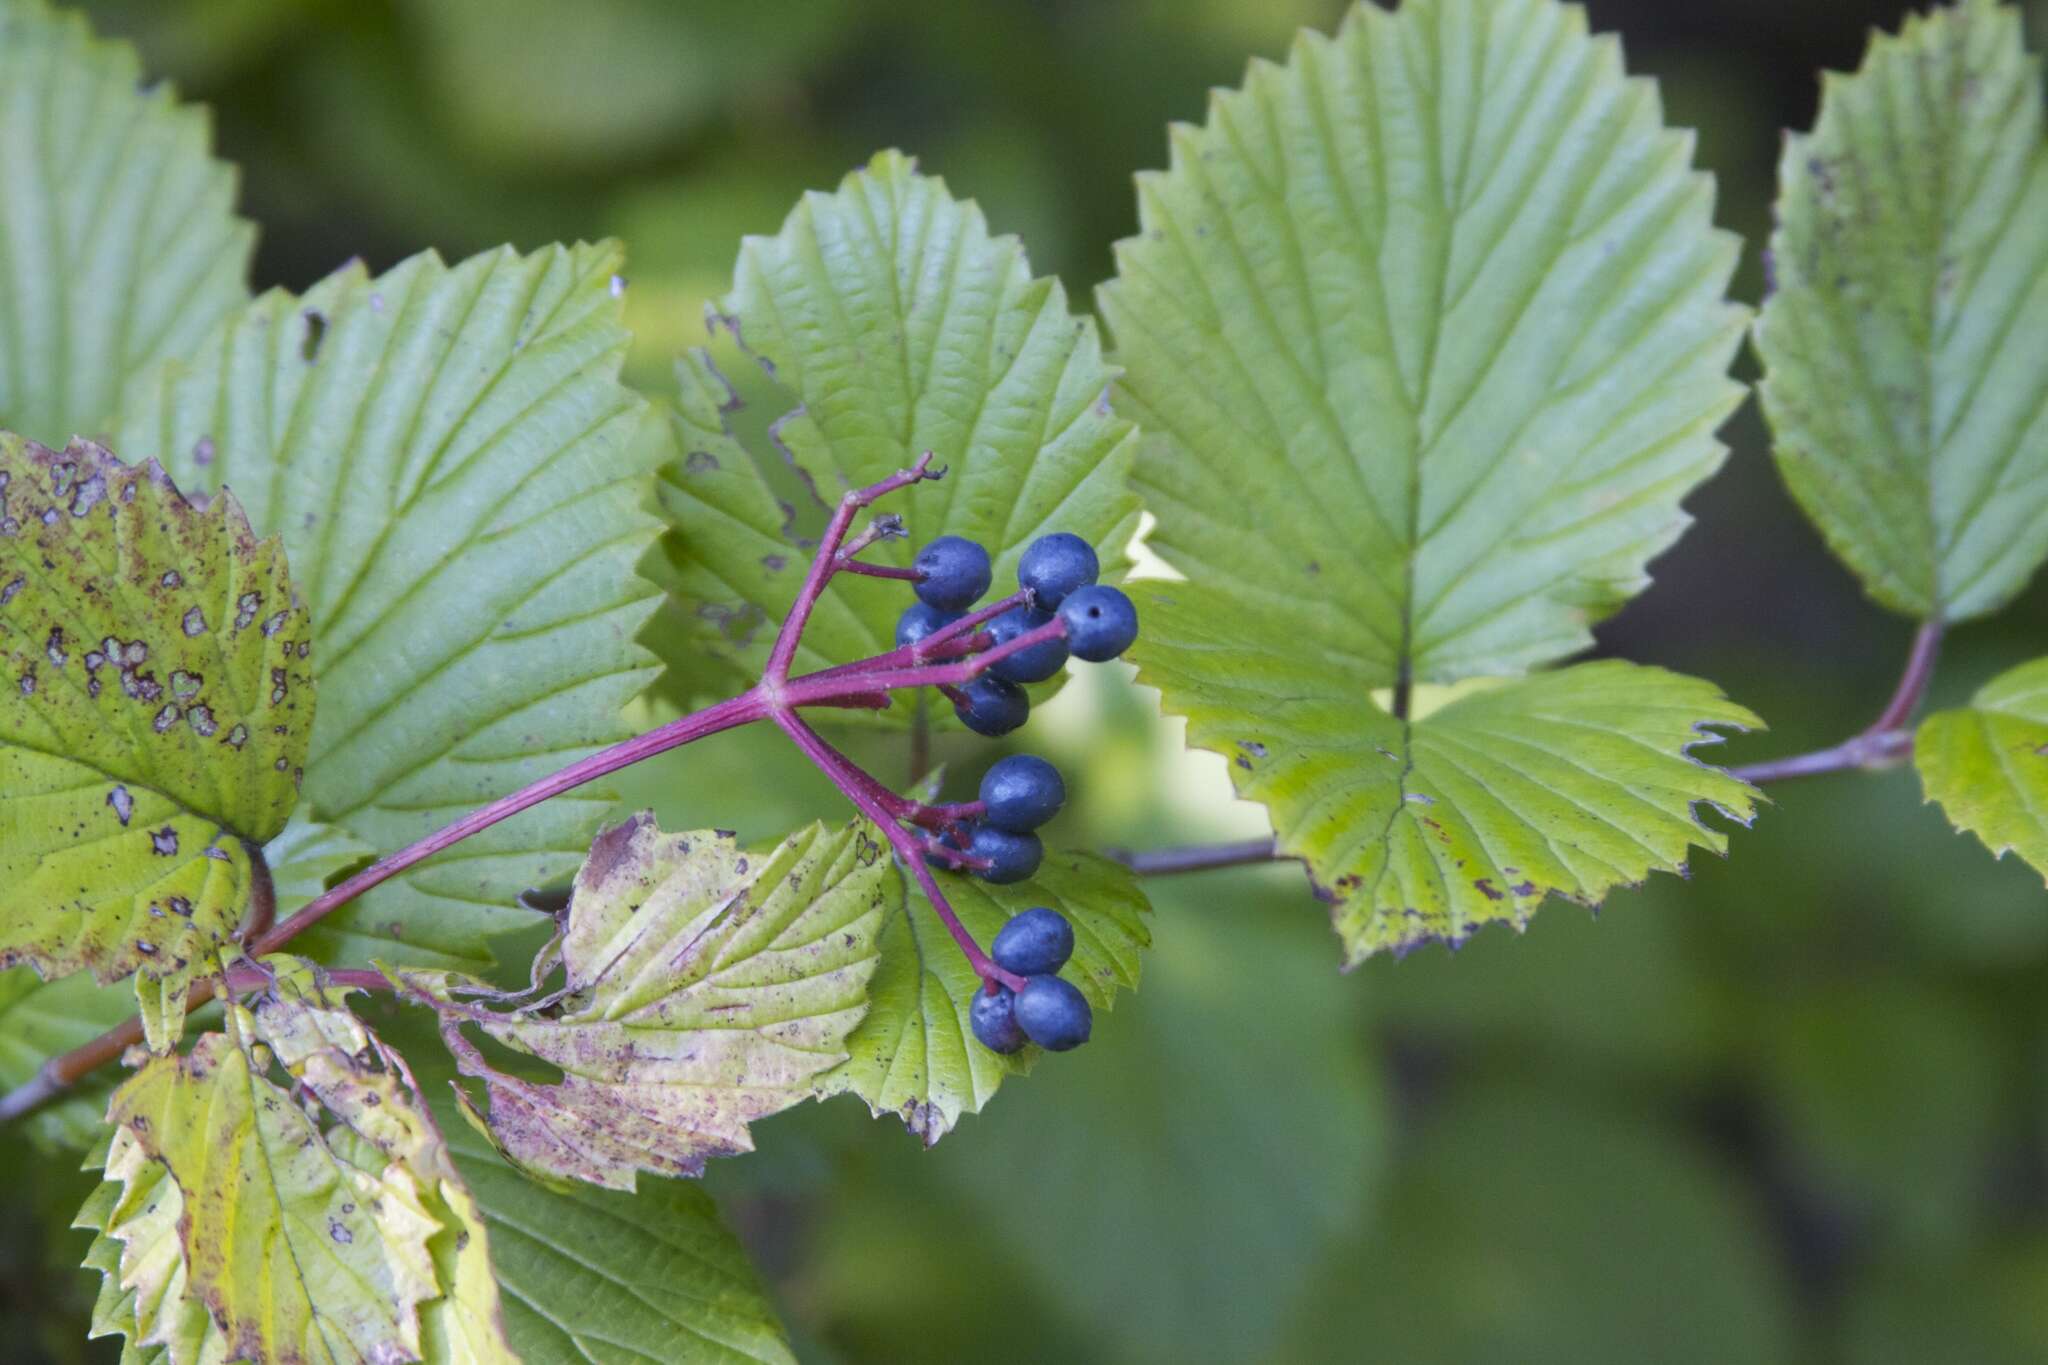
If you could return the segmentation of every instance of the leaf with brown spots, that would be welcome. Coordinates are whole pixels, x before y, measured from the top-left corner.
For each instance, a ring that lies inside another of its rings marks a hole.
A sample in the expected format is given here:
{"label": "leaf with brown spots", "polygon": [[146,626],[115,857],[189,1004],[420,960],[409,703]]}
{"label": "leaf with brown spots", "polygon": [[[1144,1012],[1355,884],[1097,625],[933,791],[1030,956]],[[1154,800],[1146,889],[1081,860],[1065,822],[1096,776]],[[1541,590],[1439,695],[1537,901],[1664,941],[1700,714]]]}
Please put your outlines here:
{"label": "leaf with brown spots", "polygon": [[386,1365],[411,1359],[509,1361],[484,1245],[484,1225],[405,1066],[296,960],[274,958],[275,983],[251,1005],[231,1008],[225,1032],[204,1035],[186,1056],[153,1056],[115,1094],[108,1115],[116,1130],[106,1161],[107,1184],[88,1202],[80,1221],[102,1231],[88,1262],[106,1271],[94,1328],[125,1333],[137,1348],[164,1347],[172,1365],[245,1359],[327,1365]]}
{"label": "leaf with brown spots", "polygon": [[[464,1074],[484,1081],[488,1113],[464,1097],[467,1108],[509,1161],[539,1178],[631,1189],[638,1171],[696,1175],[708,1158],[752,1150],[747,1124],[819,1094],[819,1077],[847,1057],[847,1038],[867,1010],[867,989],[886,912],[890,864],[862,822],[834,831],[814,823],[765,853],[743,851],[728,835],[707,830],[665,836],[644,813],[598,836],[576,882],[556,951],[565,980],[541,1001],[498,1010],[488,1000],[503,996],[478,980],[450,972],[392,971],[401,989],[441,1011],[444,1037]],[[497,1068],[465,1034],[469,1026],[560,1071],[553,1081]]]}
{"label": "leaf with brown spots", "polygon": [[2048,878],[2048,658],[2007,670],[1980,689],[1968,706],[1935,713],[1923,721],[1915,737],[1914,756],[1928,801],[1939,802],[1957,829],[1976,834],[1997,858],[2012,850]]}
{"label": "leaf with brown spots", "polygon": [[232,495],[201,504],[185,499],[156,465],[128,466],[90,443],[57,452],[7,433],[0,436],[0,812],[0,965],[29,964],[49,978],[88,968],[102,984],[135,972],[159,1046],[182,1013],[184,987],[239,926],[256,874],[248,851],[281,831],[294,807],[314,712],[308,621],[297,605],[280,543],[256,540]]}

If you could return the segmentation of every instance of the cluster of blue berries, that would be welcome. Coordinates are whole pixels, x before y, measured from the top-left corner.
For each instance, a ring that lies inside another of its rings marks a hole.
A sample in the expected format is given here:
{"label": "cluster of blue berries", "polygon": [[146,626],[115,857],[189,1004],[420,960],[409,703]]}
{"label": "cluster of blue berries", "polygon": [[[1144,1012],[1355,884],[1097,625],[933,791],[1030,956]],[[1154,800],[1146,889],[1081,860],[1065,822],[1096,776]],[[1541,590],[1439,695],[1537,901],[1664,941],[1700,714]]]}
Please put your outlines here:
{"label": "cluster of blue berries", "polygon": [[[1032,541],[1018,561],[1019,603],[981,625],[993,649],[1059,622],[1061,628],[993,663],[951,695],[956,714],[967,727],[988,737],[1008,734],[1027,720],[1031,703],[1023,685],[1053,678],[1073,656],[1089,663],[1116,659],[1135,641],[1138,625],[1135,607],[1121,591],[1098,583],[1098,557],[1085,539],[1069,533],[1053,533]],[[989,954],[998,968],[1024,983],[1019,990],[991,978],[976,992],[969,1009],[971,1029],[979,1042],[999,1054],[1015,1053],[1030,1042],[1052,1051],[1067,1051],[1089,1040],[1092,1010],[1080,990],[1057,974],[1072,955],[1075,939],[1071,924],[1052,908],[1033,907],[1013,916],[994,937]],[[1053,765],[1033,755],[1015,755],[998,760],[982,778],[979,818],[957,822],[938,840],[941,848],[957,851],[980,878],[995,883],[1014,883],[1033,876],[1044,855],[1036,830],[1055,815],[1066,800],[1063,780]],[[924,545],[913,561],[917,601],[898,619],[897,646],[913,646],[962,618],[992,585],[992,565],[984,546],[950,534]]]}
{"label": "cluster of blue berries", "polygon": [[1021,991],[991,981],[975,994],[969,1010],[972,1032],[983,1045],[1000,1054],[1016,1053],[1029,1041],[1051,1051],[1067,1051],[1088,1041],[1092,1027],[1092,1009],[1078,988],[1056,974],[1072,955],[1075,939],[1070,923],[1050,908],[1034,907],[1013,916],[995,936],[990,951],[998,966],[1026,979]]}
{"label": "cluster of blue berries", "polygon": [[[1079,536],[1062,532],[1039,537],[1026,548],[1019,562],[1018,579],[1025,601],[988,621],[982,629],[998,646],[1059,619],[1064,623],[1064,638],[1050,637],[1001,659],[954,693],[955,714],[972,730],[991,737],[1013,732],[1027,720],[1031,703],[1022,685],[1051,679],[1071,657],[1098,663],[1120,656],[1137,635],[1136,608],[1120,590],[1096,582],[1100,568],[1092,547]],[[993,577],[987,549],[961,536],[945,535],[924,546],[914,559],[916,602],[898,619],[896,645],[911,646],[958,620],[987,592]]]}

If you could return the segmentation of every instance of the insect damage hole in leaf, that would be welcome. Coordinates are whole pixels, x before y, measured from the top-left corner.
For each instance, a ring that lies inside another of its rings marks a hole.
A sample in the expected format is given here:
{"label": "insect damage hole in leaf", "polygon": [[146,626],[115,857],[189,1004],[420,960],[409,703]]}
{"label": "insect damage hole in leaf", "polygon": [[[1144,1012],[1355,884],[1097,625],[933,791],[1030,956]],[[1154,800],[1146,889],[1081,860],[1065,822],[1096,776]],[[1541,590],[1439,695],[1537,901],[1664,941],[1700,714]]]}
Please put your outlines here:
{"label": "insect damage hole in leaf", "polygon": [[130,466],[87,442],[56,451],[0,433],[0,697],[0,779],[9,815],[0,832],[0,964],[28,963],[49,977],[88,968],[102,984],[135,972],[153,1044],[176,1035],[186,986],[237,928],[262,873],[249,850],[282,830],[296,802],[314,712],[309,626],[277,540],[257,541],[231,494],[200,505],[186,499],[157,465]]}
{"label": "insect damage hole in leaf", "polygon": [[[664,836],[644,813],[598,836],[578,877],[555,950],[565,978],[547,997],[498,1010],[488,1002],[505,998],[484,982],[452,973],[395,969],[391,977],[406,995],[439,1011],[443,1035],[463,1074],[484,1081],[487,1110],[462,1095],[466,1111],[512,1164],[538,1178],[632,1189],[637,1171],[694,1176],[708,1159],[752,1149],[747,1124],[819,1094],[818,1077],[846,1058],[846,1038],[864,1013],[884,914],[887,865],[864,824],[833,831],[813,824],[766,853],[743,851],[729,834],[706,830]],[[560,1071],[560,1080],[540,1083],[494,1067],[463,1031],[466,1026]]]}
{"label": "insect damage hole in leaf", "polygon": [[[940,534],[958,534],[988,547],[998,582],[1011,581],[1024,546],[1045,530],[1071,531],[1095,545],[1109,582],[1122,574],[1139,506],[1124,480],[1137,436],[1104,400],[1115,370],[1104,361],[1093,320],[1073,315],[1058,281],[1033,275],[1017,238],[991,235],[980,209],[891,150],[845,178],[836,192],[805,194],[776,236],[745,239],[731,290],[711,314],[786,387],[796,406],[775,423],[771,437],[820,510],[846,490],[868,485],[935,450],[947,477],[906,491],[896,505],[905,535],[865,556],[896,567]],[[797,509],[780,505],[725,422],[734,394],[703,352],[692,351],[678,365],[679,393],[668,412],[672,452],[657,489],[673,531],[643,568],[670,596],[648,639],[684,692],[703,687],[704,656],[756,674],[807,567]],[[802,672],[889,649],[904,602],[889,582],[846,575],[834,581],[820,603],[796,662]],[[881,714],[886,723],[908,723],[911,707]]]}
{"label": "insect damage hole in leaf", "polygon": [[[1173,129],[1171,169],[1139,177],[1140,235],[1118,245],[1118,274],[1098,295],[1126,374],[1117,401],[1148,433],[1132,477],[1159,521],[1150,543],[1188,582],[1139,585],[1147,627],[1132,655],[1198,744],[1229,754],[1240,792],[1269,806],[1282,852],[1302,857],[1330,897],[1349,960],[1524,917],[1551,889],[1587,901],[1721,838],[1689,818],[1702,800],[1747,818],[1749,791],[1684,754],[1702,724],[1755,724],[1710,687],[1655,671],[1594,664],[1504,685],[1417,726],[1374,705],[1373,690],[1521,673],[1586,647],[1592,626],[1646,584],[1645,564],[1688,524],[1678,504],[1726,455],[1713,433],[1742,396],[1726,372],[1746,316],[1723,296],[1739,244],[1712,225],[1713,184],[1690,166],[1691,138],[1664,126],[1654,84],[1624,75],[1618,43],[1588,36],[1584,11],[1547,0],[1412,0],[1396,14],[1358,4],[1334,36],[1304,33],[1283,66],[1254,62],[1242,89],[1216,94],[1204,126]],[[1594,709],[1613,700],[1638,703],[1611,718]]]}

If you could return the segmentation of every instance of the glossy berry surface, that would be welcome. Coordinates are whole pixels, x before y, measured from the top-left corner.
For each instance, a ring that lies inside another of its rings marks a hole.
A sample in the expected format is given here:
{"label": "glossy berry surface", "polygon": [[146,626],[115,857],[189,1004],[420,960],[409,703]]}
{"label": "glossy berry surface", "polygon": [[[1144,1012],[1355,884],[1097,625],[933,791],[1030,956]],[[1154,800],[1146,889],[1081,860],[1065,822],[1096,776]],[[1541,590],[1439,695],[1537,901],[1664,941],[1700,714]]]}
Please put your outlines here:
{"label": "glossy berry surface", "polygon": [[996,935],[991,944],[990,955],[1004,970],[1026,977],[1057,973],[1071,957],[1075,942],[1074,930],[1065,917],[1047,907],[1033,907],[1013,916]]}
{"label": "glossy berry surface", "polygon": [[984,821],[997,828],[1017,833],[1031,832],[1052,819],[1064,804],[1066,794],[1062,778],[1055,766],[1036,755],[1008,755],[990,767],[981,780],[978,796],[985,808]]}
{"label": "glossy berry surface", "polygon": [[958,536],[946,535],[933,540],[920,550],[913,561],[913,568],[921,575],[915,585],[915,593],[922,602],[944,611],[963,611],[984,594],[990,585],[992,573],[988,552],[977,543]]}
{"label": "glossy berry surface", "polygon": [[955,703],[955,713],[968,728],[982,735],[993,737],[1007,734],[1021,726],[1028,719],[1030,708],[1029,697],[1019,685],[984,673],[971,680],[960,689],[962,700]]}
{"label": "glossy berry surface", "polygon": [[1069,647],[1074,657],[1090,662],[1102,662],[1119,657],[1135,639],[1138,631],[1137,611],[1127,596],[1117,589],[1103,585],[1090,585],[1076,590],[1065,598],[1058,612],[1067,625]]}
{"label": "glossy berry surface", "polygon": [[988,861],[989,867],[976,870],[976,875],[989,882],[1003,884],[1026,880],[1037,870],[1043,855],[1043,845],[1036,835],[1025,833],[1015,833],[983,824],[975,828],[967,850],[971,856]]}
{"label": "glossy berry surface", "polygon": [[901,614],[895,629],[895,643],[900,648],[918,643],[937,630],[960,619],[961,613],[945,611],[921,601],[914,603]]}
{"label": "glossy berry surface", "polygon": [[1050,1051],[1066,1051],[1087,1042],[1092,1031],[1092,1010],[1079,989],[1055,974],[1031,976],[1014,1000],[1013,1017],[1029,1040]]}
{"label": "glossy berry surface", "polygon": [[[1023,649],[990,665],[987,672],[1018,684],[1043,681],[1055,676],[1065,665],[1069,652],[1065,639],[1054,637]],[[998,646],[1031,630],[1047,625],[1054,619],[1051,614],[1020,606],[993,619],[984,628]]]}
{"label": "glossy berry surface", "polygon": [[1025,550],[1019,561],[1018,576],[1020,587],[1029,593],[1034,605],[1045,612],[1054,611],[1071,592],[1096,582],[1099,571],[1098,557],[1087,541],[1072,533],[1060,532],[1038,537]]}
{"label": "glossy berry surface", "polygon": [[1028,1040],[1014,1013],[1015,995],[1009,988],[998,986],[993,993],[977,987],[970,1003],[970,1024],[973,1034],[982,1045],[999,1054],[1012,1054],[1022,1049]]}

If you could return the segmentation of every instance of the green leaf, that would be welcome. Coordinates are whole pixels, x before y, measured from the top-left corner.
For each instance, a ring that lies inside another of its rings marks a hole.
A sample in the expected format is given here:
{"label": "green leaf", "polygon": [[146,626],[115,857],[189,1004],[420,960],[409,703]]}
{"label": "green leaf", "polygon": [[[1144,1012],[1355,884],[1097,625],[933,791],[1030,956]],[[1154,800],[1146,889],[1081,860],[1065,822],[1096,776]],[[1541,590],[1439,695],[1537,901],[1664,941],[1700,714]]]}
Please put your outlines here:
{"label": "green leaf", "polygon": [[[1039,1049],[1004,1057],[982,1046],[972,1037],[967,1010],[979,981],[923,895],[893,866],[887,888],[892,912],[880,937],[880,959],[869,987],[869,1011],[846,1041],[848,1059],[819,1079],[820,1094],[855,1093],[877,1117],[892,1112],[929,1147],[951,1131],[963,1113],[978,1113],[1008,1075],[1028,1071]],[[1137,988],[1140,949],[1149,945],[1148,904],[1132,875],[1118,865],[1093,855],[1053,850],[1030,881],[997,886],[966,875],[937,873],[948,900],[966,928],[984,945],[1014,913],[1037,904],[1066,915],[1077,935],[1074,955],[1064,972],[1098,1010],[1110,1009],[1116,990]]]}
{"label": "green leaf", "polygon": [[528,1362],[588,1361],[598,1365],[638,1365],[642,1362],[793,1365],[794,1359],[763,1286],[708,1194],[694,1181],[642,1178],[633,1194],[578,1184],[551,1190],[507,1167],[481,1135],[445,1116],[451,1150],[485,1220],[510,1343]]}
{"label": "green leaf", "polygon": [[179,105],[167,86],[145,84],[134,54],[126,45],[96,41],[81,16],[53,11],[42,0],[13,0],[0,7],[0,366],[0,424],[53,442],[93,431],[111,415],[122,381],[156,361],[185,352],[247,297],[246,275],[255,229],[232,215],[236,172],[212,158],[210,122],[202,109]]}
{"label": "green leaf", "polygon": [[1976,834],[1997,858],[2012,850],[2048,878],[2048,658],[2010,669],[1979,689],[1969,706],[1935,713],[1922,722],[1914,741],[1914,756],[1927,800],[1938,802],[1958,830]]}
{"label": "green leaf", "polygon": [[77,442],[61,453],[0,433],[0,676],[0,788],[7,792],[7,819],[0,822],[0,964],[28,963],[52,978],[87,968],[103,984],[135,972],[155,1046],[176,1034],[185,988],[242,920],[251,876],[248,848],[281,830],[295,803],[313,715],[307,623],[277,539],[257,542],[233,496],[198,507],[181,496],[160,468],[127,466],[97,446]]}
{"label": "green leaf", "polygon": [[[1700,799],[1747,812],[1743,789],[1682,757],[1698,723],[1753,723],[1705,686],[1644,672],[1645,705],[1623,726],[1564,708],[1608,700],[1610,673],[1507,687],[1439,726],[1436,741],[1373,703],[1375,689],[1526,672],[1591,644],[1590,627],[1646,584],[1645,565],[1688,524],[1678,502],[1724,459],[1713,430],[1741,398],[1726,372],[1746,315],[1723,297],[1739,244],[1712,226],[1713,183],[1690,167],[1691,138],[1664,126],[1654,84],[1625,76],[1617,43],[1587,36],[1584,11],[1547,0],[1412,0],[1396,14],[1359,4],[1333,37],[1304,32],[1284,66],[1254,62],[1243,89],[1215,95],[1205,125],[1172,129],[1172,169],[1139,177],[1140,235],[1118,245],[1118,274],[1098,295],[1126,371],[1118,403],[1148,433],[1132,478],[1159,521],[1150,543],[1189,582],[1145,587],[1135,662],[1198,742],[1232,758],[1241,793],[1268,803],[1280,841],[1331,891],[1350,956],[1463,935],[1488,918],[1520,919],[1550,889],[1584,899],[1681,859],[1688,840],[1719,844],[1686,816]],[[1537,780],[1450,750],[1466,723],[1518,727],[1538,710],[1574,760],[1536,754]]]}
{"label": "green leaf", "polygon": [[[679,365],[680,396],[668,415],[675,452],[657,488],[674,530],[646,569],[673,597],[651,644],[683,681],[701,677],[704,655],[756,673],[807,568],[803,521],[848,490],[877,481],[932,449],[949,475],[899,494],[875,510],[902,516],[908,538],[876,546],[863,558],[897,565],[942,532],[968,536],[990,549],[999,594],[1027,542],[1043,532],[1066,529],[1095,543],[1111,578],[1121,572],[1139,508],[1124,484],[1134,433],[1103,401],[1114,372],[1102,359],[1094,324],[1072,314],[1057,280],[1033,277],[1017,240],[990,236],[981,213],[898,152],[883,152],[832,194],[807,194],[775,237],[745,239],[732,291],[717,316],[788,386],[798,404],[770,433],[813,494],[808,509],[781,506],[724,422],[730,391],[700,352]],[[911,599],[901,582],[844,575],[826,593],[797,658],[802,670],[843,663],[893,647],[894,622]]]}
{"label": "green leaf", "polygon": [[[204,1035],[188,1058],[155,1057],[118,1092],[109,1116],[118,1126],[104,1161],[107,1179],[77,1221],[100,1232],[86,1263],[106,1272],[93,1333],[123,1332],[137,1351],[160,1346],[173,1365],[234,1359],[509,1361],[483,1221],[404,1065],[295,959],[271,958],[274,984],[250,1009],[233,1008],[228,1032]],[[267,1076],[273,1059],[295,1085],[288,1093]]]}
{"label": "green leaf", "polygon": [[2019,12],[1978,0],[1908,18],[1899,36],[1875,35],[1856,75],[1827,74],[1816,128],[1784,142],[1772,256],[1776,285],[1757,324],[1756,341],[1766,369],[1760,392],[1785,481],[1832,546],[1882,605],[1914,617],[1959,620],[1993,611],[2019,591],[2048,552],[2048,348],[2027,340],[2048,333],[2048,159],[2039,64],[2024,53]]}
{"label": "green leaf", "polygon": [[[485,1081],[488,1117],[464,1104],[510,1162],[538,1178],[633,1189],[637,1170],[696,1176],[708,1158],[751,1150],[748,1123],[814,1096],[818,1076],[846,1057],[846,1037],[864,1011],[884,909],[885,855],[861,823],[833,833],[814,823],[766,854],[741,851],[730,835],[708,830],[664,836],[645,813],[599,835],[577,880],[557,951],[567,979],[558,993],[512,1011],[493,1010],[474,997],[500,994],[478,980],[437,972],[395,972],[400,987],[442,1013],[443,1035],[463,1074]],[[562,1071],[558,1083],[537,1082],[493,1067],[461,1031],[464,1024]]]}
{"label": "green leaf", "polygon": [[1393,14],[1360,4],[1333,38],[1304,32],[1285,67],[1254,63],[1244,89],[1215,96],[1206,126],[1172,130],[1173,169],[1140,177],[1140,235],[1118,245],[1118,275],[1099,295],[1126,372],[1120,395],[1149,436],[1134,477],[1160,524],[1149,544],[1213,598],[1216,614],[1256,612],[1365,687],[1475,675],[1518,672],[1590,645],[1589,627],[1645,585],[1643,565],[1686,526],[1678,499],[1717,468],[1725,453],[1712,434],[1742,394],[1726,373],[1745,315],[1722,297],[1739,243],[1711,226],[1712,181],[1689,168],[1690,137],[1663,126],[1654,84],[1625,78],[1617,42],[1586,36],[1584,11],[1545,0],[1420,0]]}
{"label": "green leaf", "polygon": [[[11,1090],[32,1080],[47,1059],[89,1042],[136,1015],[136,1000],[130,993],[104,989],[87,971],[46,983],[29,967],[0,970],[0,1091]],[[113,1079],[101,1072],[19,1122],[40,1147],[85,1150],[101,1135]]]}
{"label": "green leaf", "polygon": [[1210,619],[1204,601],[1181,584],[1145,584],[1139,608],[1151,641],[1139,679],[1162,688],[1171,709],[1188,715],[1190,742],[1233,756],[1231,774],[1240,795],[1268,806],[1282,853],[1304,859],[1331,911],[1350,966],[1383,949],[1400,953],[1435,940],[1455,946],[1488,922],[1525,927],[1530,913],[1552,892],[1588,905],[1654,871],[1682,872],[1691,846],[1725,852],[1727,835],[1695,818],[1701,802],[1747,824],[1757,799],[1753,787],[1688,756],[1693,745],[1718,739],[1707,727],[1750,728],[1761,722],[1701,680],[1619,661],[1590,662],[1513,681],[1480,681],[1452,690],[1440,709],[1401,723],[1355,693],[1357,681],[1331,673],[1264,621]]}
{"label": "green leaf", "polygon": [[[301,297],[268,293],[186,357],[142,379],[124,397],[123,439],[200,487],[232,486],[257,525],[283,534],[317,633],[316,663],[328,698],[312,740],[305,791],[308,814],[385,853],[624,734],[618,708],[647,683],[649,659],[631,640],[654,603],[631,570],[656,531],[642,504],[659,443],[642,440],[646,405],[616,381],[627,338],[619,324],[616,246],[550,247],[527,257],[502,248],[449,268],[429,252],[374,279],[352,264]],[[512,819],[380,887],[319,925],[300,946],[323,960],[388,960],[476,966],[489,962],[488,935],[527,922],[512,897],[571,871],[609,797],[588,787]]]}

